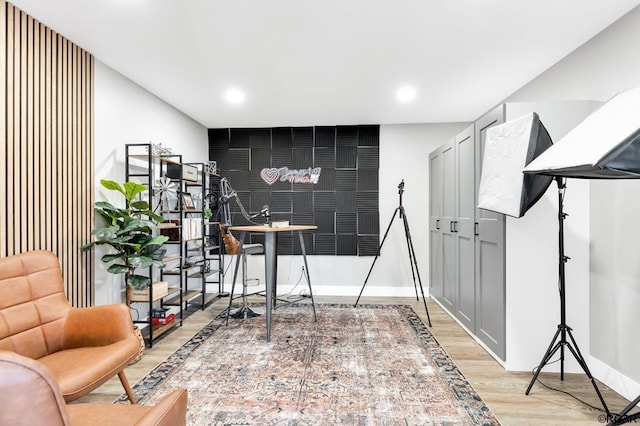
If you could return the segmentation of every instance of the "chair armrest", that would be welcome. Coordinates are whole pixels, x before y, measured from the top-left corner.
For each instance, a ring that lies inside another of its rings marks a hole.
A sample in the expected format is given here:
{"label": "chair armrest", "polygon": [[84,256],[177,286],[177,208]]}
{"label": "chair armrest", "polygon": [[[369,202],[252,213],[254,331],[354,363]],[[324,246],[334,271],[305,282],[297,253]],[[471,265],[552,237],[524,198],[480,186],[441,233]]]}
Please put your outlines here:
{"label": "chair armrest", "polygon": [[186,426],[187,400],[187,389],[178,389],[167,395],[161,400],[146,414],[135,425],[144,426],[149,426],[153,425],[164,426]]}
{"label": "chair armrest", "polygon": [[105,346],[135,336],[131,314],[128,307],[123,304],[114,304],[82,308],[73,308],[70,310],[65,323],[64,336],[64,346],[66,349],[90,346]]}

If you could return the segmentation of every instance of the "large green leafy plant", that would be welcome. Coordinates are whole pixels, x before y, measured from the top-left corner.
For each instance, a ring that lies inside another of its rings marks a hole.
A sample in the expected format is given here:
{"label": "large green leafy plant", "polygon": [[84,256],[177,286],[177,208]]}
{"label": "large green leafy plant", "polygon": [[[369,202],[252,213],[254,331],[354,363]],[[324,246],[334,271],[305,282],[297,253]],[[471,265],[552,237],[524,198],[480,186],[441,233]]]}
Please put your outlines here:
{"label": "large green leafy plant", "polygon": [[114,181],[108,180],[100,180],[101,184],[104,188],[121,193],[125,199],[125,208],[119,208],[106,201],[99,201],[95,203],[95,211],[105,221],[105,227],[96,229],[91,233],[97,238],[93,242],[82,247],[81,252],[89,251],[94,245],[107,245],[113,248],[112,252],[102,256],[102,262],[111,263],[107,271],[114,274],[125,274],[125,281],[129,287],[138,290],[146,289],[151,284],[151,278],[143,275],[136,274],[136,269],[152,266],[163,267],[161,260],[167,251],[162,245],[168,240],[167,236],[153,236],[158,223],[163,221],[163,217],[150,210],[148,202],[137,198],[143,192],[147,190],[147,186],[134,182],[126,182],[122,185]]}

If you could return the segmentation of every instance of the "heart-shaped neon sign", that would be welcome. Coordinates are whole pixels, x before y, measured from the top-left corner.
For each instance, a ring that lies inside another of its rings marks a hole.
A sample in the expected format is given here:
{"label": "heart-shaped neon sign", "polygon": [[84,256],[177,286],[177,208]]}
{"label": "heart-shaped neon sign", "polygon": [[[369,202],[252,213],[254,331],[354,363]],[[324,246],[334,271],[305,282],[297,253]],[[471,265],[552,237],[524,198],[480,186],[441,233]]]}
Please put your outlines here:
{"label": "heart-shaped neon sign", "polygon": [[263,170],[262,168],[260,175],[263,181],[269,185],[273,184],[278,180],[279,176],[279,172],[277,168],[264,168]]}

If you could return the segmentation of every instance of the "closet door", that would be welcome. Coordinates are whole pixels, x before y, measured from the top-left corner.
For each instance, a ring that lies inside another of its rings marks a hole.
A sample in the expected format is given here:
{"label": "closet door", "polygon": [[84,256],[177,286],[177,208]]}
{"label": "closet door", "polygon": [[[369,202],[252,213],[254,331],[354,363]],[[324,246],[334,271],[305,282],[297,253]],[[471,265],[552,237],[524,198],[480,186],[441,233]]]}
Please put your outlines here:
{"label": "closet door", "polygon": [[[475,335],[492,351],[501,359],[505,359],[506,314],[505,273],[505,216],[500,214],[476,208],[476,218],[477,226],[475,261],[476,267],[476,275],[475,314],[476,320]],[[476,156],[476,186],[480,181],[482,161],[485,144],[486,130],[495,125],[503,123],[505,115],[504,104],[477,120],[475,124]],[[476,188],[474,205],[477,205],[477,190]]]}
{"label": "closet door", "polygon": [[456,165],[456,217],[454,226],[457,249],[457,303],[455,313],[456,317],[471,331],[475,331],[475,205],[475,161],[474,126],[472,125],[455,137]]}
{"label": "closet door", "polygon": [[430,258],[430,295],[438,300],[442,299],[443,291],[443,254],[442,231],[443,180],[442,155],[440,148],[429,154],[429,192],[430,196],[429,207],[429,236]]}
{"label": "closet door", "polygon": [[455,233],[456,205],[456,174],[455,141],[451,140],[442,147],[443,190],[442,203],[442,219],[441,223],[443,251],[443,288],[442,297],[439,299],[446,309],[453,313],[455,312],[457,297],[457,241]]}

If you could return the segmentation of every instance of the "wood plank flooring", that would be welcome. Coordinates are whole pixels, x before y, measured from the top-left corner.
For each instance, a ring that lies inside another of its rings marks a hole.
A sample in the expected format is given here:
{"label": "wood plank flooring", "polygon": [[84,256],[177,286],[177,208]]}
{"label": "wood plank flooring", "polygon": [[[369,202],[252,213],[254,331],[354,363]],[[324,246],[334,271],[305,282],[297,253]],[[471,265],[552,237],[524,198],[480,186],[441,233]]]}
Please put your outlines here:
{"label": "wood plank flooring", "polygon": [[[503,425],[594,425],[603,424],[602,411],[588,407],[567,394],[550,390],[536,383],[528,396],[524,393],[532,377],[529,372],[508,372],[498,363],[432,300],[427,299],[432,325],[431,331]],[[128,367],[126,373],[130,383],[134,384],[214,318],[226,307],[229,299],[220,299],[204,310],[195,311],[182,325],[164,338],[154,343],[153,348],[145,350],[142,360]],[[565,374],[565,381],[560,381],[559,374],[542,372],[538,378],[547,385],[572,394],[595,407],[602,408],[589,379],[583,374]],[[77,402],[112,402],[123,393],[119,380],[114,378]],[[372,303],[409,304],[427,322],[423,303],[412,298],[370,298],[362,297],[359,304]],[[597,383],[610,410],[617,413],[629,402],[602,384]],[[316,303],[354,303],[356,298],[336,297],[316,297]]]}

